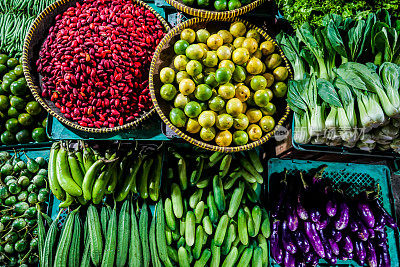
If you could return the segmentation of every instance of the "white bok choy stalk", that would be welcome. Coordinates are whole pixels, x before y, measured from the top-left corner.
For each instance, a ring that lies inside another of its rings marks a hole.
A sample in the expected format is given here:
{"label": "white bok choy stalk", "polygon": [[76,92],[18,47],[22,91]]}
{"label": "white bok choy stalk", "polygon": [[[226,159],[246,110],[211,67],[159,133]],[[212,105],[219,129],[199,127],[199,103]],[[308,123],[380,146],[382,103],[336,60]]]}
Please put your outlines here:
{"label": "white bok choy stalk", "polygon": [[[400,111],[400,97],[399,93],[400,81],[400,66],[397,65],[393,63],[388,62],[385,62],[380,66],[379,70],[379,74],[383,85],[386,91],[388,97],[393,106],[399,111]],[[399,116],[395,116],[393,117],[397,117]]]}
{"label": "white bok choy stalk", "polygon": [[305,92],[305,98],[307,102],[310,113],[310,125],[309,132],[311,137],[323,135],[325,128],[325,109],[326,105],[323,104],[319,96],[318,92],[316,75],[312,75],[310,79],[308,88]]}

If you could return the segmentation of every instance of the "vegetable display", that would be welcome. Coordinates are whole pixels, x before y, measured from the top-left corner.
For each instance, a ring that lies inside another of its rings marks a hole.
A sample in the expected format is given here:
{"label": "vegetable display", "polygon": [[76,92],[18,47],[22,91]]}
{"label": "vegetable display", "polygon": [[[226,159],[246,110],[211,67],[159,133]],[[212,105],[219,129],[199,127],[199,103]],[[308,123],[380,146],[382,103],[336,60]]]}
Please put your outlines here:
{"label": "vegetable display", "polygon": [[[256,151],[250,151],[245,154],[223,154],[216,152],[212,155],[197,153],[188,157],[182,156],[173,151],[175,158],[169,161],[167,177],[168,185],[164,200],[157,203],[156,214],[156,229],[158,250],[161,262],[166,266],[174,264],[178,266],[245,266],[251,264],[255,266],[266,266],[268,262],[268,247],[266,239],[270,237],[270,230],[269,217],[266,211],[260,204],[260,188],[263,181],[263,166]],[[178,159],[178,173],[174,170]]]}
{"label": "vegetable display", "polygon": [[104,155],[81,142],[74,145],[67,145],[56,141],[51,148],[49,162],[49,187],[56,198],[62,201],[58,207],[65,208],[73,204],[87,205],[91,201],[95,204],[100,204],[105,196],[112,194],[117,202],[125,200],[130,193],[139,194],[142,199],[150,199],[156,202],[159,198],[162,166],[162,151],[150,152],[151,147],[141,147],[143,150],[128,150],[130,151],[117,150],[113,151],[109,150],[105,151]]}
{"label": "vegetable display", "polygon": [[5,54],[0,54],[0,77],[1,81],[0,90],[0,143],[5,145],[22,144],[34,141],[39,142],[43,142],[47,140],[45,130],[47,119],[46,114],[39,104],[34,99],[30,92],[25,78],[23,74],[23,70],[22,66],[17,58],[10,57]]}
{"label": "vegetable display", "polygon": [[[148,75],[150,64],[155,48],[163,37],[165,29],[161,22],[150,10],[131,1],[91,0],[85,0],[72,6],[62,14],[56,15],[54,27],[52,26],[39,54],[40,57],[36,63],[38,72],[42,75],[42,97],[51,100],[61,112],[65,118],[85,127],[110,128],[123,125],[133,121],[152,108],[148,85]],[[110,15],[109,10],[115,10]]]}
{"label": "vegetable display", "polygon": [[279,43],[294,68],[294,80],[290,81],[287,100],[289,105],[294,112],[294,139],[297,143],[306,144],[310,142],[314,144],[327,144],[333,146],[357,147],[364,150],[370,151],[375,147],[383,151],[391,149],[398,150],[398,143],[396,139],[399,134],[398,119],[400,110],[399,101],[400,53],[398,36],[400,32],[400,28],[397,29],[388,12],[383,10],[375,14],[371,12],[366,19],[355,20],[343,18],[339,15],[334,14],[326,16],[322,26],[313,31],[307,22],[296,30],[296,36],[292,36],[282,33],[277,38]]}
{"label": "vegetable display", "polygon": [[181,2],[187,6],[202,9],[220,11],[225,11],[229,10],[229,11],[237,9],[241,7],[249,4],[253,2],[253,0],[215,0],[211,1],[205,0],[182,0]]}
{"label": "vegetable display", "polygon": [[17,152],[12,156],[7,152],[0,152],[0,197],[1,207],[0,211],[1,215],[0,222],[1,241],[0,250],[0,264],[6,266],[20,266],[24,264],[34,265],[38,263],[39,248],[41,248],[41,239],[40,235],[45,224],[51,223],[51,219],[44,213],[46,206],[49,196],[49,191],[47,187],[47,172],[46,167],[47,163],[45,159],[41,157],[34,159],[27,157],[26,161],[21,159],[21,152]]}
{"label": "vegetable display", "polygon": [[261,40],[261,34],[254,29],[249,29],[241,22],[233,22],[228,30],[220,30],[216,32],[210,32],[204,28],[195,31],[189,28],[183,30],[180,34],[180,40],[175,42],[174,49],[176,56],[173,61],[173,69],[165,66],[160,72],[160,79],[163,84],[159,90],[161,98],[170,102],[173,106],[169,113],[169,119],[173,125],[184,130],[206,142],[212,142],[219,146],[240,146],[260,139],[275,128],[275,120],[276,106],[270,101],[275,97],[279,98],[285,96],[287,89],[286,80],[288,76],[288,70],[283,64],[283,60],[272,40]]}
{"label": "vegetable display", "polygon": [[346,191],[349,186],[344,183],[335,187],[331,181],[322,177],[326,166],[322,166],[307,173],[281,173],[271,177],[270,184],[271,190],[270,197],[272,205],[271,210],[272,221],[271,246],[271,255],[276,262],[285,266],[316,265],[320,259],[324,259],[331,265],[335,265],[338,260],[353,260],[362,266],[391,266],[386,230],[386,226],[397,230],[398,226],[393,219],[382,206],[379,199],[379,186],[377,192],[367,190],[373,190],[377,188],[366,188],[354,196],[349,195],[355,192],[350,190]]}

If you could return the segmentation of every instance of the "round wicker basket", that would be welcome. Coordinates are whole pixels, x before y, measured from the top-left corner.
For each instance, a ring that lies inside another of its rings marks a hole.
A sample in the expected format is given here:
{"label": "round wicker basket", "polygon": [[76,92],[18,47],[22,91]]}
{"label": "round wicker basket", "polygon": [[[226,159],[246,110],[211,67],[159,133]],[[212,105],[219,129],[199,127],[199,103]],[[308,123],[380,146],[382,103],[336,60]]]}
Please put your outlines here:
{"label": "round wicker basket", "polygon": [[195,134],[189,134],[174,126],[169,119],[169,113],[172,107],[170,103],[161,98],[160,93],[160,89],[162,85],[159,74],[160,70],[165,67],[173,66],[173,58],[175,54],[173,49],[173,44],[180,39],[180,34],[184,28],[191,28],[195,30],[206,28],[210,31],[222,29],[226,29],[231,22],[236,21],[242,21],[248,28],[255,29],[260,33],[265,40],[271,40],[278,49],[284,61],[289,73],[289,78],[294,76],[290,66],[289,62],[275,42],[265,31],[251,24],[244,20],[238,18],[234,18],[217,20],[197,18],[193,18],[182,23],[173,28],[161,41],[157,48],[152,61],[150,69],[149,84],[152,101],[157,112],[163,121],[178,135],[190,143],[209,150],[223,152],[235,152],[242,151],[254,148],[266,142],[274,135],[277,128],[283,124],[290,112],[290,110],[284,98],[279,99],[279,101],[275,103],[277,107],[277,112],[275,118],[278,118],[275,129],[265,135],[259,140],[240,146],[221,147],[216,145],[199,140],[199,136]]}
{"label": "round wicker basket", "polygon": [[193,16],[198,17],[209,19],[225,19],[237,17],[244,14],[249,12],[268,1],[266,0],[257,0],[247,5],[241,7],[237,9],[229,11],[213,11],[202,9],[193,8],[188,6],[177,0],[166,0],[166,2],[174,7],[179,10],[183,12]]}
{"label": "round wicker basket", "polygon": [[[149,117],[155,112],[154,108],[146,112],[144,112],[135,120],[124,125],[111,128],[98,128],[84,127],[66,118],[62,112],[56,107],[54,103],[47,99],[42,98],[41,93],[42,92],[40,75],[37,71],[36,62],[39,57],[39,51],[48,34],[49,28],[54,24],[55,18],[57,15],[62,13],[70,7],[76,4],[80,0],[59,0],[45,9],[36,19],[30,29],[26,37],[22,57],[24,73],[29,87],[34,97],[45,109],[48,113],[64,124],[78,130],[91,133],[110,133],[133,128],[138,126],[143,121]],[[147,4],[139,0],[133,0],[133,2],[151,11],[162,23],[166,33],[170,30],[168,23],[152,8]]]}

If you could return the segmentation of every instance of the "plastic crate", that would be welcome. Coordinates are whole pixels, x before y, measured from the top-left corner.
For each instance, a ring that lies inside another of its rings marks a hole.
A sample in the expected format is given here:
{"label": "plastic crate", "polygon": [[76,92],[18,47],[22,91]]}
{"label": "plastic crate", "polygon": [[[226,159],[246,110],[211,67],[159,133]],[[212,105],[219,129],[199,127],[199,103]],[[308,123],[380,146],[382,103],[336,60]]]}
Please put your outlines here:
{"label": "plastic crate", "polygon": [[[380,200],[383,206],[391,215],[395,214],[394,203],[390,180],[390,171],[387,166],[381,165],[373,165],[346,163],[340,163],[313,161],[301,160],[292,160],[270,159],[268,162],[268,178],[273,174],[277,173],[281,173],[287,170],[291,174],[296,173],[301,171],[305,172],[323,165],[328,165],[324,171],[322,177],[333,181],[333,184],[340,184],[344,182],[352,184],[345,192],[346,195],[352,196],[366,188],[372,186],[376,188],[380,185]],[[398,232],[386,227],[386,231],[388,235],[389,250],[391,261],[391,266],[399,266],[399,245]],[[360,266],[354,261],[338,261],[337,266]],[[321,260],[319,266],[330,266],[325,261]],[[271,266],[278,266],[271,256],[270,257]],[[268,189],[270,191],[270,180],[268,179]]]}

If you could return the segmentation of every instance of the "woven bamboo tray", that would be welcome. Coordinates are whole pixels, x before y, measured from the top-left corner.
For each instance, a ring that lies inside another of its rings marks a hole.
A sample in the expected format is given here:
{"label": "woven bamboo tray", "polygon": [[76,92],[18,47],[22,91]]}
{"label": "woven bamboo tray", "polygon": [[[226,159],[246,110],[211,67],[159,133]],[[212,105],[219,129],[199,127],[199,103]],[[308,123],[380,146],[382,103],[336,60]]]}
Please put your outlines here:
{"label": "woven bamboo tray", "polygon": [[227,29],[231,22],[240,21],[244,23],[248,29],[256,29],[265,40],[272,40],[284,61],[285,65],[288,70],[290,79],[294,76],[290,66],[289,62],[281,50],[276,43],[264,30],[253,25],[244,20],[237,18],[229,18],[217,20],[197,18],[193,18],[182,23],[173,28],[161,41],[158,46],[155,53],[150,67],[149,86],[152,99],[155,109],[163,121],[177,134],[182,138],[190,143],[205,149],[227,153],[242,151],[254,148],[268,141],[275,133],[279,126],[283,124],[290,112],[290,110],[284,98],[276,99],[274,102],[277,108],[277,113],[273,116],[277,122],[274,130],[268,133],[258,140],[241,146],[236,146],[222,147],[201,141],[198,134],[191,134],[183,131],[172,124],[169,119],[169,114],[172,107],[170,103],[161,98],[160,93],[160,89],[162,85],[159,74],[160,70],[165,67],[173,66],[174,51],[173,44],[180,39],[180,34],[184,28],[191,28],[195,31],[202,28],[207,28],[210,32],[222,29]]}
{"label": "woven bamboo tray", "polygon": [[[54,24],[56,16],[62,13],[81,0],[59,0],[45,9],[36,19],[30,29],[26,37],[22,56],[24,73],[29,87],[37,102],[41,104],[49,114],[64,124],[78,130],[90,133],[110,133],[132,128],[136,127],[143,121],[149,117],[155,112],[154,108],[146,112],[143,112],[135,121],[119,126],[112,128],[95,128],[81,126],[77,123],[65,118],[64,114],[56,107],[54,103],[47,99],[42,98],[41,94],[42,90],[41,85],[41,77],[37,71],[36,62],[39,57],[39,52],[43,43],[47,37],[50,27]],[[147,4],[139,0],[131,0],[135,3],[149,10],[160,20],[164,27],[167,33],[170,29],[168,23],[152,8]]]}
{"label": "woven bamboo tray", "polygon": [[257,0],[247,5],[241,7],[237,9],[229,11],[213,11],[201,9],[190,7],[177,0],[164,0],[169,4],[181,11],[188,14],[193,16],[198,17],[209,19],[227,19],[237,17],[244,14],[249,12],[268,1],[266,0]]}

